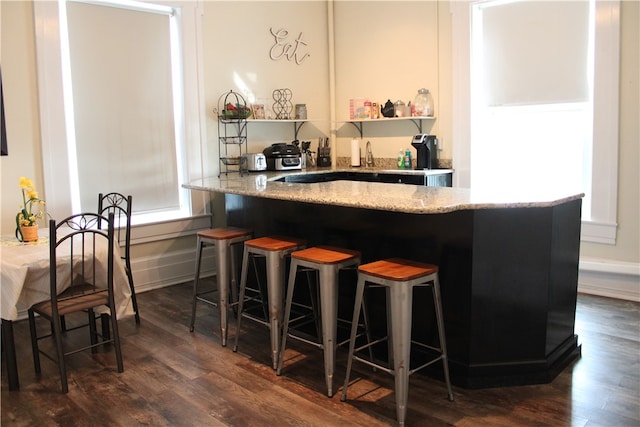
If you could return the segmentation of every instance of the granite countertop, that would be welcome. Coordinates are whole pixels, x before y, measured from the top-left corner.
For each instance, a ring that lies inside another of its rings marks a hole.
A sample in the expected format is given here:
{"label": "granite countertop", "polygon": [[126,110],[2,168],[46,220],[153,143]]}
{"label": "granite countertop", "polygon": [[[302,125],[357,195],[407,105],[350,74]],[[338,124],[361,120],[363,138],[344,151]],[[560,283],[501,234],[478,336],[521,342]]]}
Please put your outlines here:
{"label": "granite countertop", "polygon": [[344,168],[335,167],[290,171],[272,171],[246,173],[241,176],[237,173],[195,180],[182,186],[188,189],[221,193],[268,198],[281,200],[379,210],[421,214],[431,214],[444,213],[462,210],[508,208],[549,207],[582,198],[584,194],[570,194],[559,192],[553,189],[539,189],[538,193],[517,194],[494,188],[487,190],[473,190],[465,188],[438,187],[404,184],[391,184],[375,182],[340,180],[327,182],[307,183],[281,182],[275,180],[287,175],[335,172],[419,174],[439,174],[453,171],[440,169],[427,171],[403,170],[384,170],[372,168]]}

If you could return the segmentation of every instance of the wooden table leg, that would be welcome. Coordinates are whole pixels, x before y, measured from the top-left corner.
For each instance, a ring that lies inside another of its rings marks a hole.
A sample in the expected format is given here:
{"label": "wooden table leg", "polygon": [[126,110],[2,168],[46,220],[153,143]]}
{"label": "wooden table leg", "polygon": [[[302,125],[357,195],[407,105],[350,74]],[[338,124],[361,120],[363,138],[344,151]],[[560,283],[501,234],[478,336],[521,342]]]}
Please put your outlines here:
{"label": "wooden table leg", "polygon": [[18,373],[13,330],[13,322],[9,320],[1,319],[2,347],[4,354],[7,368],[7,372],[9,387],[11,391],[19,390],[19,378]]}

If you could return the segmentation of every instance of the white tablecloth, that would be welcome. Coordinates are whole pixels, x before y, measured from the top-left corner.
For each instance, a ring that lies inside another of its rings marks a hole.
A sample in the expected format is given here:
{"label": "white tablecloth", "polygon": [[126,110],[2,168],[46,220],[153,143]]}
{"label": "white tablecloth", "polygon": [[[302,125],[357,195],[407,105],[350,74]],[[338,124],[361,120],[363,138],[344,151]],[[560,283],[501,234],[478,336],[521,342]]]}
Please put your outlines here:
{"label": "white tablecloth", "polygon": [[[0,278],[0,318],[7,320],[17,320],[19,311],[26,311],[31,305],[49,298],[49,232],[47,228],[39,229],[39,238],[38,242],[26,243],[18,242],[14,236],[0,236],[0,259],[1,263]],[[131,293],[123,262],[115,247],[116,253],[114,259],[114,290],[118,318],[134,314],[131,300]],[[68,268],[62,268],[57,273],[61,280],[63,275],[70,276]],[[99,249],[106,250],[104,243]]]}

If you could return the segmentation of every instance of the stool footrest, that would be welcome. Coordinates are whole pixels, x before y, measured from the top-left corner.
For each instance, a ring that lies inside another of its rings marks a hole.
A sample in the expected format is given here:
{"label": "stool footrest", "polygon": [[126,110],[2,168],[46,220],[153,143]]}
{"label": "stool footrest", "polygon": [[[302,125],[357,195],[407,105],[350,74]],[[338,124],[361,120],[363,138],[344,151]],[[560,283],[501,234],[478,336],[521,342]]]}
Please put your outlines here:
{"label": "stool footrest", "polygon": [[[336,347],[340,347],[350,342],[350,338],[347,338],[342,341],[337,342]],[[357,339],[361,337],[366,336],[366,332],[365,329],[366,329],[363,325],[362,330],[362,332],[356,334],[355,338]]]}
{"label": "stool footrest", "polygon": [[218,306],[218,303],[214,301],[205,298],[199,295],[202,295],[200,294],[196,296],[196,299],[199,301],[210,305],[216,307]]}
{"label": "stool footrest", "polygon": [[409,375],[414,373],[443,359],[443,355],[442,354],[437,357],[413,369],[409,370]]}
{"label": "stool footrest", "polygon": [[308,339],[297,334],[291,332],[287,332],[287,337],[294,339],[298,341],[306,343],[321,349],[323,348],[323,344],[311,339]]}
{"label": "stool footrest", "polygon": [[383,371],[389,374],[393,375],[393,370],[379,363],[374,362],[366,358],[359,356],[354,353],[352,357],[353,360],[356,360],[366,365],[370,366],[376,370],[378,369]]}
{"label": "stool footrest", "polygon": [[[393,375],[395,370],[382,364],[358,355],[362,351],[382,342],[388,341],[388,337],[383,337],[376,340],[358,347],[354,348],[353,359],[359,361],[375,368],[379,368],[383,371]],[[438,355],[430,355],[431,359],[425,362],[421,365],[415,368],[407,370],[409,375],[435,363],[436,362],[444,359],[444,355],[442,353],[442,349],[417,341],[411,340],[411,344],[430,350]]]}
{"label": "stool footrest", "polygon": [[265,320],[264,319],[250,313],[243,311],[241,316],[245,318],[268,327],[270,326],[270,322]]}

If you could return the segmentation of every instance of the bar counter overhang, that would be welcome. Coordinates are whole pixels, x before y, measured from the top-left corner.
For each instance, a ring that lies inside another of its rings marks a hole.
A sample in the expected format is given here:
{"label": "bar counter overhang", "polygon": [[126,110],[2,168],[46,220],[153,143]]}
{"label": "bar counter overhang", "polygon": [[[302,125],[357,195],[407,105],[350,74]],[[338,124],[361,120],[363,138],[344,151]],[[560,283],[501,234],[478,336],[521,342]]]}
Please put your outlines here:
{"label": "bar counter overhang", "polygon": [[[361,250],[364,263],[388,257],[401,257],[439,265],[449,360],[452,382],[460,387],[473,388],[544,383],[552,381],[559,372],[580,356],[581,347],[574,330],[577,293],[582,194],[553,194],[553,190],[527,196],[477,192],[466,189],[351,181],[337,181],[307,184],[274,181],[283,174],[267,173],[202,179],[183,185],[190,189],[224,194],[227,225],[253,228],[256,236],[282,234],[308,239],[309,245],[332,245]],[[432,341],[438,336],[434,324],[414,315],[414,339]],[[374,297],[369,309],[374,333],[384,326],[384,305]],[[417,294],[413,305],[425,305],[425,310],[414,309],[414,313],[422,314],[433,303]],[[439,376],[435,366],[431,373]]]}

